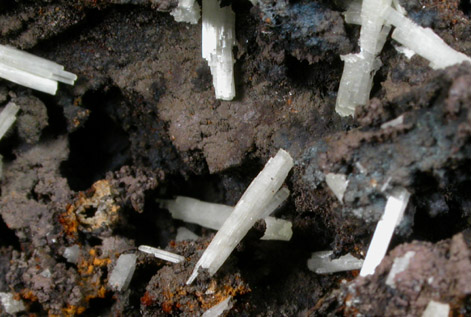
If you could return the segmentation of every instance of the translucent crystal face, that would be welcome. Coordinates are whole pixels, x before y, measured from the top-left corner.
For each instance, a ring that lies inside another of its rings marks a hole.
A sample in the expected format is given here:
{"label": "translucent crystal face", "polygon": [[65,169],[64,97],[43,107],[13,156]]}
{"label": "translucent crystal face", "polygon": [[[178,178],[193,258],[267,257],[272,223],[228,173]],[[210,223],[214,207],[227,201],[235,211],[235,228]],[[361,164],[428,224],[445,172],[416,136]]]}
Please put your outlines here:
{"label": "translucent crystal face", "polygon": [[108,283],[111,288],[117,291],[125,290],[129,285],[133,276],[135,269],[137,256],[134,254],[122,254],[118,259],[114,268],[110,276]]}

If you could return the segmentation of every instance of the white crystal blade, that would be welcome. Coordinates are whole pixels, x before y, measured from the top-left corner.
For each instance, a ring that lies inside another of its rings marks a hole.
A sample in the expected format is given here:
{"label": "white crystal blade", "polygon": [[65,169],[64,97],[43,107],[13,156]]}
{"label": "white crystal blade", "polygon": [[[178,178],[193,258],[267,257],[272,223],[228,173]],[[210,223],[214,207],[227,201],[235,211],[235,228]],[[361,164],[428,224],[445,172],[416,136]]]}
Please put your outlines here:
{"label": "white crystal blade", "polygon": [[183,256],[167,251],[152,247],[150,246],[142,245],[138,247],[138,250],[142,252],[154,255],[157,258],[174,263],[180,263],[186,259]]}
{"label": "white crystal blade", "polygon": [[54,70],[59,70],[57,71],[63,70],[63,66],[54,62],[32,54],[15,48],[10,46],[0,45],[0,59],[3,61],[10,61],[11,63],[20,64],[19,60],[22,61],[28,65],[35,65],[38,67]]}
{"label": "white crystal blade", "polygon": [[[233,207],[221,204],[211,203],[198,200],[193,198],[181,196],[177,196],[175,200],[158,200],[161,207],[169,210],[173,218],[187,222],[197,224],[203,227],[215,230],[219,230],[235,208]],[[289,195],[289,190],[286,188],[281,188],[274,196],[267,205],[263,208],[263,212],[261,218],[266,220],[267,226],[265,234],[262,238],[264,240],[276,240],[289,241],[292,235],[291,222],[266,216],[274,212],[286,199]]]}
{"label": "white crystal blade", "polygon": [[386,20],[396,28],[392,34],[392,38],[404,46],[410,49],[430,62],[430,66],[435,69],[440,69],[467,61],[471,63],[471,58],[462,53],[456,51],[449,46],[430,28],[424,28],[418,25],[393,8],[389,7],[384,11],[383,15]]}
{"label": "white crystal blade", "polygon": [[293,165],[293,160],[289,154],[285,150],[280,149],[275,157],[271,158],[267,163],[264,168],[249,186],[235,207],[234,210],[224,223],[211,242],[196,265],[192,274],[186,284],[191,284],[198,274],[198,269],[201,267],[208,270],[210,275],[215,274],[256,221],[263,215],[264,207],[268,204],[275,194],[280,188]]}
{"label": "white crystal blade", "polygon": [[235,87],[233,69],[234,60],[232,50],[232,48],[235,44],[235,15],[230,7],[220,8],[218,0],[202,0],[203,7],[202,22],[202,57],[207,60],[213,77],[213,85],[215,89],[215,94],[217,99],[228,100],[232,100],[235,96]]}
{"label": "white crystal blade", "polygon": [[65,71],[63,66],[51,61],[17,49],[12,47],[0,45],[0,62],[1,62],[10,66],[33,74],[45,78],[63,82],[72,85],[77,78],[75,74]]}
{"label": "white crystal blade", "polygon": [[7,104],[7,105],[2,111],[0,114],[0,140],[2,139],[5,134],[15,121],[16,119],[16,115],[20,108],[15,104],[11,102]]}
{"label": "white crystal blade", "polygon": [[57,88],[57,82],[53,80],[44,78],[22,70],[0,63],[0,77],[20,85],[30,88],[53,95],[55,95]]}
{"label": "white crystal blade", "polygon": [[50,94],[55,94],[57,89],[57,80],[72,86],[77,78],[75,74],[65,71],[63,66],[51,61],[17,49],[9,46],[0,45],[0,76],[8,80],[18,84]]}
{"label": "white crystal blade", "polygon": [[223,224],[230,215],[233,210],[233,207],[221,204],[210,203],[201,201],[193,198],[181,196],[177,196],[176,200],[160,200],[160,206],[169,210],[173,218],[187,222],[197,224],[203,227],[215,230],[219,230]]}
{"label": "white crystal blade", "polygon": [[407,206],[410,195],[408,191],[402,188],[403,189],[398,189],[388,198],[383,216],[378,223],[371,242],[363,265],[360,272],[360,276],[366,276],[374,273],[376,267],[380,264],[386,253],[393,234],[396,227],[400,221]]}

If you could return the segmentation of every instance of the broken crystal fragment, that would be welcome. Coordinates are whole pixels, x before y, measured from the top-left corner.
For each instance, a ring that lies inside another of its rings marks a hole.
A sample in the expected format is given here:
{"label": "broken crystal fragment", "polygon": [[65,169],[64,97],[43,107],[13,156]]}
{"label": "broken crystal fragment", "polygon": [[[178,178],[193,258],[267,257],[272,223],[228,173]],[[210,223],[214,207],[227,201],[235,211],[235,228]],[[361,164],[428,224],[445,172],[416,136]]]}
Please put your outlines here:
{"label": "broken crystal fragment", "polygon": [[360,276],[366,276],[374,273],[375,269],[381,262],[385,255],[395,229],[399,223],[407,206],[410,195],[407,189],[401,188],[395,190],[388,198],[384,213],[377,225],[364,262],[360,272]]}
{"label": "broken crystal fragment", "polygon": [[415,54],[416,53],[412,50],[406,47],[399,45],[394,45],[393,43],[393,45],[397,52],[398,52],[404,55],[408,60],[412,58]]}
{"label": "broken crystal fragment", "polygon": [[435,69],[440,69],[467,61],[471,63],[471,58],[462,53],[456,51],[449,46],[430,28],[424,28],[418,25],[393,8],[389,7],[383,13],[384,18],[395,27],[392,38],[404,46],[410,49],[430,62],[430,66]]}
{"label": "broken crystal fragment", "polygon": [[235,44],[235,15],[230,7],[221,8],[218,0],[202,0],[203,11],[202,20],[202,57],[207,60],[210,68],[213,79],[213,84],[215,91],[216,99],[231,100],[235,97],[235,87],[233,69],[234,60],[233,55],[232,48]]}
{"label": "broken crystal fragment", "polygon": [[177,232],[176,239],[174,239],[178,242],[188,240],[196,240],[200,237],[188,229],[184,227],[179,227],[178,229],[177,227]]}
{"label": "broken crystal fragment", "polygon": [[15,121],[16,119],[16,115],[20,108],[15,104],[16,103],[11,102],[7,104],[7,106],[1,111],[0,116],[0,140],[2,139],[5,134]]}
{"label": "broken crystal fragment", "polygon": [[157,258],[174,263],[179,263],[185,260],[183,256],[176,254],[167,251],[152,247],[144,245],[138,246],[138,250],[142,252],[154,255]]}
{"label": "broken crystal fragment", "polygon": [[15,314],[25,310],[26,309],[23,303],[23,301],[14,299],[14,295],[12,293],[0,292],[0,300],[4,309],[7,314]]}
{"label": "broken crystal fragment", "polygon": [[352,24],[361,25],[362,22],[361,17],[361,5],[362,7],[361,1],[352,1],[348,6],[347,10],[343,13],[345,22],[349,24]]}
{"label": "broken crystal fragment", "polygon": [[404,256],[395,258],[393,262],[393,264],[389,273],[386,280],[386,284],[393,288],[395,288],[396,287],[395,282],[395,276],[400,273],[406,270],[409,265],[411,259],[414,257],[415,253],[414,251],[408,251]]}
{"label": "broken crystal fragment", "polygon": [[450,306],[451,305],[438,302],[431,300],[428,304],[422,315],[422,317],[448,317],[450,313]]}
{"label": "broken crystal fragment", "polygon": [[79,245],[73,245],[73,246],[65,248],[63,255],[69,263],[77,263],[80,255],[80,249]]}
{"label": "broken crystal fragment", "polygon": [[137,258],[135,254],[123,254],[119,256],[119,257],[113,270],[112,271],[108,281],[110,288],[116,291],[122,291],[126,290],[130,283],[134,273],[136,265],[136,260]]}
{"label": "broken crystal fragment", "polygon": [[360,269],[364,260],[356,258],[350,254],[344,255],[336,259],[332,259],[330,258],[334,251],[320,251],[318,252],[314,252],[311,257],[307,262],[308,269],[318,274],[334,273],[337,272],[355,270]]}
{"label": "broken crystal fragment", "polygon": [[346,191],[348,184],[348,180],[346,179],[346,175],[342,174],[338,174],[328,173],[325,178],[327,184],[332,191],[341,203],[343,203],[343,197]]}
{"label": "broken crystal fragment", "polygon": [[40,274],[41,276],[46,278],[50,278],[51,276],[52,275],[50,270],[48,269],[43,270]]}
{"label": "broken crystal fragment", "polygon": [[75,74],[65,71],[63,66],[48,60],[9,46],[0,45],[0,77],[21,85],[47,93],[54,95],[57,89],[57,81],[73,85],[77,77]]}
{"label": "broken crystal fragment", "polygon": [[276,155],[268,161],[264,168],[252,182],[242,196],[232,212],[215,236],[197,263],[186,284],[191,284],[197,276],[200,267],[208,270],[210,275],[214,275],[223,264],[235,248],[258,219],[264,214],[265,208],[270,202],[277,191],[279,190],[293,165],[293,160],[289,154],[281,148]]}
{"label": "broken crystal fragment", "polygon": [[179,0],[177,8],[173,9],[170,13],[174,18],[178,22],[186,22],[192,24],[197,24],[200,17],[200,7],[198,3],[194,0]]}
{"label": "broken crystal fragment", "polygon": [[360,53],[341,56],[345,63],[336,101],[336,112],[342,116],[354,116],[356,106],[367,104],[370,94],[373,76],[379,67],[380,63],[376,56],[381,50],[390,31],[391,25],[395,27],[392,38],[404,46],[395,47],[400,52],[405,54],[408,59],[415,53],[430,61],[430,66],[435,69],[440,69],[467,61],[471,63],[471,58],[449,47],[432,29],[421,27],[405,16],[405,10],[400,5],[398,0],[365,0],[361,3],[353,0],[344,15],[347,23],[361,24],[360,43]]}
{"label": "broken crystal fragment", "polygon": [[401,115],[400,116],[390,121],[386,122],[381,125],[381,129],[385,129],[391,127],[395,127],[403,124],[404,118],[404,117],[405,116]]}
{"label": "broken crystal fragment", "polygon": [[289,241],[293,235],[292,226],[292,222],[272,217],[265,217],[264,220],[266,225],[266,229],[264,234],[261,238],[261,240],[276,240]]}
{"label": "broken crystal fragment", "polygon": [[[169,210],[173,218],[187,222],[197,224],[203,227],[215,230],[219,230],[235,208],[226,205],[206,202],[201,201],[193,198],[181,196],[177,196],[175,200],[159,200],[160,206]],[[289,195],[289,189],[283,188],[276,193],[267,206],[264,206],[264,210],[260,219],[264,218],[267,225],[265,235],[261,238],[264,240],[279,240],[286,241],[290,240],[292,233],[291,229],[292,225],[290,221],[274,218],[269,216],[278,208]]]}
{"label": "broken crystal fragment", "polygon": [[232,296],[227,297],[227,298],[216,305],[205,311],[201,316],[204,317],[216,317],[220,316],[226,311],[231,309],[233,305],[232,300]]}

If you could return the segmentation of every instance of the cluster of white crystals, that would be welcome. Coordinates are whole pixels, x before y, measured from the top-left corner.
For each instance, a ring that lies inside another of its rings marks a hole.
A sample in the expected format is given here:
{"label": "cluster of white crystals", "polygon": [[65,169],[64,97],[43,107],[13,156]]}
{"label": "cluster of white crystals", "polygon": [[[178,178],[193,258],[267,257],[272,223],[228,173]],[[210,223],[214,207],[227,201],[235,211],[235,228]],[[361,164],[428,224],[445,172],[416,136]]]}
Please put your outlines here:
{"label": "cluster of white crystals", "polygon": [[[219,230],[234,210],[234,207],[220,204],[205,202],[189,197],[177,196],[175,200],[159,200],[160,206],[169,210],[173,218],[187,222],[197,224],[203,227],[215,230]],[[268,216],[278,208],[289,195],[289,190],[283,187],[275,194],[267,205],[263,207],[262,216],[258,219],[264,219],[266,226],[265,235],[260,239],[265,240],[275,240],[290,241],[292,234],[292,223],[289,221]]]}
{"label": "cluster of white crystals", "polygon": [[342,116],[353,116],[357,106],[366,104],[369,99],[373,76],[381,64],[377,56],[383,47],[392,25],[395,29],[391,37],[402,45],[398,50],[403,53],[409,58],[415,53],[429,60],[431,68],[438,69],[461,63],[465,61],[471,62],[469,57],[452,49],[431,29],[421,27],[405,16],[406,13],[397,0],[364,0],[361,4],[356,1],[352,3],[344,14],[346,23],[361,24],[360,43],[360,53],[341,56],[341,59],[345,61],[344,69],[339,88],[336,105],[336,111]]}
{"label": "cluster of white crystals", "polygon": [[9,46],[0,45],[0,77],[23,86],[54,95],[56,93],[58,82],[66,83],[72,86],[77,78],[75,74],[65,71],[63,66],[48,60]]}
{"label": "cluster of white crystals", "polygon": [[[391,28],[384,25],[384,18],[379,14],[391,5],[391,0],[364,0],[361,7],[361,28],[359,44],[360,44],[360,52],[356,54],[351,54],[340,57],[345,62],[344,69],[340,83],[336,104],[336,111],[342,116],[353,116],[357,106],[366,104],[368,100],[374,75],[381,64],[376,55],[381,51]],[[351,13],[348,18],[352,21],[355,21]],[[355,10],[355,6],[351,6],[352,10]]]}
{"label": "cluster of white crystals", "polygon": [[407,206],[410,194],[405,188],[398,188],[388,198],[383,216],[378,223],[371,242],[363,265],[360,272],[360,276],[366,276],[374,273],[376,267],[380,264],[386,253],[395,229],[401,220],[404,212]]}
{"label": "cluster of white crystals", "polygon": [[109,279],[108,284],[113,290],[118,291],[122,291],[126,290],[130,283],[134,273],[136,265],[136,260],[137,258],[135,254],[122,254],[118,259],[116,264],[110,275]]}
{"label": "cluster of white crystals", "polygon": [[170,13],[174,18],[178,22],[186,22],[192,24],[197,24],[200,17],[200,7],[198,3],[194,0],[179,0],[177,8],[173,9]]}
{"label": "cluster of white crystals", "polygon": [[203,0],[202,3],[202,57],[207,60],[210,68],[213,79],[213,83],[215,90],[215,95],[217,99],[228,100],[232,100],[235,96],[235,87],[233,69],[234,59],[232,49],[235,44],[235,15],[230,7],[220,8],[218,0]]}
{"label": "cluster of white crystals", "polygon": [[320,251],[318,252],[314,252],[311,257],[307,262],[308,269],[318,274],[322,274],[339,272],[344,271],[356,270],[361,268],[364,260],[356,258],[350,254],[344,255],[336,259],[331,259],[331,255],[333,254],[333,251]]}
{"label": "cluster of white crystals", "polygon": [[289,154],[281,148],[276,155],[268,161],[264,168],[252,182],[242,196],[232,212],[215,236],[197,263],[186,284],[191,284],[197,276],[199,268],[207,269],[210,275],[214,275],[223,264],[232,252],[256,221],[264,215],[266,206],[269,205],[275,195],[281,187],[290,170],[293,166],[293,160]]}
{"label": "cluster of white crystals", "polygon": [[415,253],[414,251],[408,251],[404,256],[395,258],[393,262],[393,264],[389,273],[386,280],[386,284],[393,288],[397,287],[396,286],[395,283],[395,279],[396,275],[406,270],[408,267],[411,259],[414,257]]}
{"label": "cluster of white crystals", "polygon": [[142,245],[138,247],[138,250],[142,252],[154,255],[157,258],[174,263],[179,263],[185,260],[183,256],[176,254],[163,250],[149,246],[143,245]]}
{"label": "cluster of white crystals", "polygon": [[422,317],[448,317],[450,313],[450,306],[451,305],[438,302],[431,300],[428,304],[422,315]]}
{"label": "cluster of white crystals", "polygon": [[0,300],[4,309],[7,314],[9,314],[13,315],[23,311],[26,309],[22,301],[14,299],[14,295],[11,293],[0,292]]}
{"label": "cluster of white crystals", "polygon": [[232,296],[227,297],[227,298],[216,305],[205,311],[201,316],[202,317],[218,317],[222,315],[226,311],[231,309],[233,305],[232,300]]}

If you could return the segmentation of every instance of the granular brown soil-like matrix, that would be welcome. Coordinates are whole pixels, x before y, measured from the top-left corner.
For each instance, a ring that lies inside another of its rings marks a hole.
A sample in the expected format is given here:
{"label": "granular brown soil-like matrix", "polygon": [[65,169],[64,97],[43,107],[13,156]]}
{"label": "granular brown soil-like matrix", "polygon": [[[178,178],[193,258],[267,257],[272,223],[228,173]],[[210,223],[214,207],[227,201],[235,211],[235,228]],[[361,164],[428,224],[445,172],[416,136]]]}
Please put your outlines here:
{"label": "granular brown soil-like matrix", "polygon": [[[471,65],[466,63],[434,71],[422,57],[399,54],[390,38],[380,56],[382,66],[375,76],[369,104],[357,110],[355,117],[341,118],[334,109],[343,63],[339,56],[358,51],[359,26],[345,24],[342,13],[350,1],[287,1],[259,0],[255,7],[248,0],[220,2],[231,6],[236,15],[235,77],[237,97],[231,101],[215,100],[210,69],[201,55],[201,24],[176,23],[169,12],[179,4],[175,0],[95,1],[8,0],[0,3],[0,42],[57,62],[79,77],[74,86],[60,85],[55,97],[0,80],[0,108],[13,101],[20,107],[16,123],[0,143],[4,163],[0,199],[0,292],[11,293],[26,306],[19,316],[197,316],[232,295],[234,304],[227,316],[420,316],[431,300],[449,304],[453,316],[471,315],[471,195]],[[263,221],[255,225],[214,277],[203,271],[191,286],[185,283],[215,232],[173,219],[156,201],[180,195],[233,206],[263,166],[281,147],[291,154],[296,163],[285,184],[292,194],[275,216],[292,221],[294,235],[289,242],[259,240],[265,230]],[[322,275],[309,271],[306,262],[313,251],[334,250],[334,256],[350,253],[363,258],[376,225],[383,212],[389,191],[396,187],[404,187],[412,194],[406,212],[396,231],[387,256],[371,276],[359,277],[357,271]],[[454,49],[471,56],[471,6],[468,1],[413,0],[400,2],[412,20],[425,27],[430,27]],[[121,254],[137,254],[136,270],[128,288],[116,292],[107,282]],[[139,244],[157,247],[185,256],[183,263],[171,264],[137,251]],[[341,204],[324,181],[328,172],[348,175],[348,187]],[[194,241],[176,241],[177,227],[186,226],[201,237]],[[408,268],[390,278],[395,260],[413,253]],[[387,128],[380,125],[403,115],[403,124]],[[65,256],[71,247],[78,251],[76,260]],[[9,315],[0,307],[0,316]]]}

